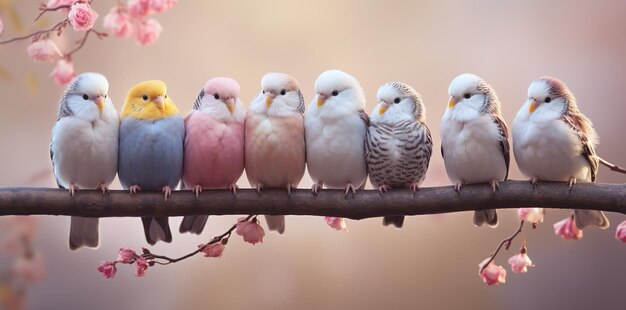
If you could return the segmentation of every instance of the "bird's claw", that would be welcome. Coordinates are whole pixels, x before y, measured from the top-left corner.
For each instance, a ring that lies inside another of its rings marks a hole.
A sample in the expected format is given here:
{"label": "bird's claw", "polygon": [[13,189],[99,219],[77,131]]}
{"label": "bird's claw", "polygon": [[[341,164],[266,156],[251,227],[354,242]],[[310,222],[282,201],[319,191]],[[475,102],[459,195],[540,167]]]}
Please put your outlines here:
{"label": "bird's claw", "polygon": [[139,192],[140,190],[141,192],[141,187],[137,185],[132,185],[131,187],[130,185],[129,191],[130,189],[130,194],[133,195]]}
{"label": "bird's claw", "polygon": [[290,198],[291,194],[292,184],[288,184],[286,187],[287,193],[288,198]]}
{"label": "bird's claw", "polygon": [[109,189],[108,188],[104,183],[100,183],[96,188],[96,190],[100,190],[101,191],[103,196],[107,195],[109,193]]}
{"label": "bird's claw", "polygon": [[381,196],[382,196],[384,192],[387,192],[391,187],[388,185],[384,184],[380,186],[379,185],[378,189]]}
{"label": "bird's claw", "polygon": [[495,179],[491,179],[489,183],[492,189],[492,192],[495,194],[499,189],[499,182]]}
{"label": "bird's claw", "polygon": [[533,188],[533,190],[537,187],[539,180],[539,178],[535,177],[530,179],[530,182]]}
{"label": "bird's claw", "polygon": [[197,199],[199,196],[199,195],[202,191],[202,186],[200,185],[196,185],[195,187],[194,185],[193,191]]}
{"label": "bird's claw", "polygon": [[313,195],[317,196],[318,194],[318,192],[321,188],[322,190],[322,184],[316,183],[315,182],[312,186],[312,191]]}
{"label": "bird's claw", "polygon": [[239,188],[237,184],[233,183],[228,186],[229,191],[232,191],[233,192],[233,196],[235,196],[237,192],[237,191]]}
{"label": "bird's claw", "polygon": [[257,184],[256,188],[257,192],[257,193],[260,197],[261,193],[261,189],[263,188],[262,184]]}
{"label": "bird's claw", "polygon": [[413,192],[413,196],[415,196],[416,192],[419,191],[419,185],[416,183],[412,183],[412,185],[411,183],[409,187]]}
{"label": "bird's claw", "polygon": [[460,195],[461,190],[463,186],[463,182],[461,181],[456,181],[454,187],[454,188],[458,195],[459,193]]}
{"label": "bird's claw", "polygon": [[69,187],[69,192],[71,196],[72,198],[76,192],[77,193],[79,190],[78,186],[74,183],[72,182]]}
{"label": "bird's claw", "polygon": [[353,184],[349,183],[346,185],[345,192],[345,196],[346,198],[351,191],[353,197],[356,193],[356,188]]}
{"label": "bird's claw", "polygon": [[569,191],[570,194],[571,192],[573,187],[576,183],[577,181],[576,177],[570,177],[568,181]]}
{"label": "bird's claw", "polygon": [[171,191],[172,191],[170,187],[169,186],[165,186],[164,188],[163,186],[162,192],[164,195],[164,201],[167,202],[167,200],[171,195]]}

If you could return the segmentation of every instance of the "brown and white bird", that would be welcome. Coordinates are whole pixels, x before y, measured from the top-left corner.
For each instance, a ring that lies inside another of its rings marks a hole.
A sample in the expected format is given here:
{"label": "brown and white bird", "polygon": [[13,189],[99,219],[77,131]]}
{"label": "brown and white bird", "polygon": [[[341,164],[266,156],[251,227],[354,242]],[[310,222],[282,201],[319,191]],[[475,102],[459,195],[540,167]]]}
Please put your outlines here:
{"label": "brown and white bird", "polygon": [[[455,188],[459,193],[463,184],[482,183],[489,183],[494,193],[498,187],[498,183],[507,180],[510,158],[507,126],[502,117],[501,110],[501,104],[493,88],[478,76],[471,74],[462,74],[454,79],[450,84],[448,92],[450,96],[448,107],[442,119],[441,124],[442,145],[441,149],[448,177],[455,184]],[[486,224],[494,228],[498,223],[497,213],[495,209],[475,211],[474,218],[474,224],[478,226]]]}
{"label": "brown and white bird", "polygon": [[[303,97],[296,80],[287,74],[279,73],[268,73],[262,79],[262,91],[252,102],[246,116],[245,127],[245,166],[246,174],[251,186],[256,187],[259,192],[263,188],[285,188],[289,194],[292,188],[296,188],[304,174],[305,168],[305,139],[303,114],[305,109]],[[285,227],[284,216],[265,216],[269,229],[283,234]]]}
{"label": "brown and white bird", "polygon": [[[401,82],[390,82],[380,87],[377,94],[378,103],[371,114],[367,137],[366,150],[366,157],[369,177],[372,184],[378,188],[381,194],[391,188],[410,188],[415,192],[424,180],[432,152],[432,139],[430,131],[425,122],[425,107],[419,94],[410,86]],[[403,226],[404,216],[385,216],[383,220],[383,225],[387,226],[391,224],[399,228]]]}
{"label": "brown and white bird", "polygon": [[[573,185],[579,180],[590,182],[595,182],[599,160],[595,152],[594,146],[597,142],[598,138],[590,120],[579,110],[574,96],[563,82],[553,77],[541,77],[531,83],[528,90],[528,98],[515,117],[513,125],[513,145],[516,160],[521,171],[530,178],[534,186],[539,180],[552,181],[567,181],[571,192]],[[576,225],[581,229],[591,225],[607,228],[610,222],[601,211],[583,210],[574,210]]]}

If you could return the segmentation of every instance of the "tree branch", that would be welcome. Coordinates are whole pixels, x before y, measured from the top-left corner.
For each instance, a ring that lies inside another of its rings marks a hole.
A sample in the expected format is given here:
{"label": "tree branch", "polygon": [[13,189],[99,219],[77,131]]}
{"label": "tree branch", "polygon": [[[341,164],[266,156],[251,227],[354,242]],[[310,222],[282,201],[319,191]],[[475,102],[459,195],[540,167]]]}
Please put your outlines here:
{"label": "tree branch", "polygon": [[377,190],[357,191],[356,195],[345,198],[342,190],[322,190],[316,198],[308,189],[293,190],[289,198],[285,190],[263,190],[259,196],[254,189],[243,189],[238,191],[236,196],[226,190],[205,190],[197,199],[191,191],[174,191],[166,203],[160,191],[145,191],[132,196],[127,191],[115,190],[103,197],[101,192],[93,190],[81,190],[72,199],[66,190],[46,188],[0,188],[0,215],[58,215],[92,217],[184,216],[189,215],[221,215],[244,214],[332,216],[357,219],[395,215],[415,215],[457,212],[497,208],[542,207],[549,208],[602,210],[626,214],[626,184],[578,183],[569,194],[567,182],[540,182],[534,190],[528,181],[508,181],[501,184],[495,195],[487,184],[471,185],[464,186],[461,193],[457,194],[452,186],[423,188],[414,195],[409,189],[390,190],[381,196]]}

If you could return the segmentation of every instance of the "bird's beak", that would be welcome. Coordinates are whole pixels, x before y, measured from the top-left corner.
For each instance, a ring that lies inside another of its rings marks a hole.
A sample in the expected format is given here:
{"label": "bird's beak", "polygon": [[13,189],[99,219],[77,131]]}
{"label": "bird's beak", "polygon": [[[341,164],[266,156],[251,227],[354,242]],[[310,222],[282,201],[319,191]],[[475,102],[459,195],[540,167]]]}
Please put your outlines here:
{"label": "bird's beak", "polygon": [[165,106],[164,97],[162,96],[157,96],[157,97],[153,99],[154,104],[161,110],[164,110]]}
{"label": "bird's beak", "polygon": [[319,93],[318,96],[317,104],[318,108],[322,106],[328,98],[328,96],[322,93]]}
{"label": "bird's beak", "polygon": [[226,105],[229,111],[232,113],[234,110],[235,99],[232,97],[228,97],[224,102]]}
{"label": "bird's beak", "polygon": [[451,96],[449,100],[448,107],[448,108],[452,108],[453,107],[457,104],[459,100],[455,96]]}
{"label": "bird's beak", "polygon": [[529,113],[533,113],[535,111],[539,104],[537,100],[534,98],[530,98]]}
{"label": "bird's beak", "polygon": [[386,112],[390,105],[385,101],[380,101],[379,104],[380,105],[379,110],[379,115],[383,115]]}
{"label": "bird's beak", "polygon": [[104,107],[104,98],[101,96],[99,96],[97,97],[95,102],[97,106],[100,111],[103,111]]}
{"label": "bird's beak", "polygon": [[276,96],[276,95],[273,91],[269,90],[265,92],[266,96],[266,100],[265,101],[267,108],[269,108],[273,101],[273,100]]}

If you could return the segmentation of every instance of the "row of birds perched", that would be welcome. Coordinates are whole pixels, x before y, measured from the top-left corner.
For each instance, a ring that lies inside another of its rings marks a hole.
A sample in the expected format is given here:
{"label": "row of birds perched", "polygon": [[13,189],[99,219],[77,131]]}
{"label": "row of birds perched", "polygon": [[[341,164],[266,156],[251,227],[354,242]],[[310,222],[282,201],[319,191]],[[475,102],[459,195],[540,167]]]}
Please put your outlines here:
{"label": "row of birds perched", "polygon": [[[161,190],[166,200],[182,179],[182,187],[199,195],[203,189],[228,189],[236,193],[238,180],[245,169],[250,184],[259,191],[265,188],[284,188],[288,191],[297,187],[307,166],[314,183],[312,190],[315,195],[322,188],[344,189],[347,195],[365,186],[367,176],[382,193],[392,188],[409,188],[416,191],[425,178],[432,152],[433,140],[425,119],[425,107],[419,94],[409,85],[399,82],[385,83],[377,92],[377,104],[370,116],[364,112],[365,95],[357,80],[341,70],[331,70],[321,73],[315,83],[316,98],[307,107],[297,81],[285,73],[268,73],[261,80],[262,89],[245,112],[239,96],[240,87],[234,79],[221,77],[210,79],[201,90],[190,113],[183,118],[168,93],[165,82],[152,80],[136,84],[129,91],[119,116],[108,95],[109,83],[103,75],[96,73],[82,73],[70,84],[60,100],[57,121],[53,129],[50,151],[57,184],[73,194],[79,189],[99,189],[104,195],[117,173],[124,188],[134,195],[143,190]],[[538,180],[567,181],[571,189],[577,180],[595,182],[599,159],[595,154],[594,147],[597,137],[590,121],[579,111],[574,96],[560,80],[548,76],[533,80],[528,90],[528,96],[515,118],[512,132],[514,152],[520,169],[535,185]],[[508,176],[510,158],[509,131],[501,113],[501,104],[493,88],[475,74],[462,74],[454,79],[449,86],[450,101],[441,121],[441,149],[447,173],[459,193],[464,184],[487,183],[494,192]],[[99,246],[98,219],[71,217],[70,249]],[[153,244],[160,240],[171,243],[172,237],[167,217],[141,217],[147,242]],[[574,214],[578,228],[594,225],[606,228],[610,223],[601,211],[576,210]],[[186,216],[181,223],[180,232],[202,233],[208,216]],[[498,222],[496,210],[475,211],[474,224],[496,226]],[[267,216],[268,228],[284,233],[284,216]],[[382,221],[386,225],[403,226],[403,216],[388,216]]]}

